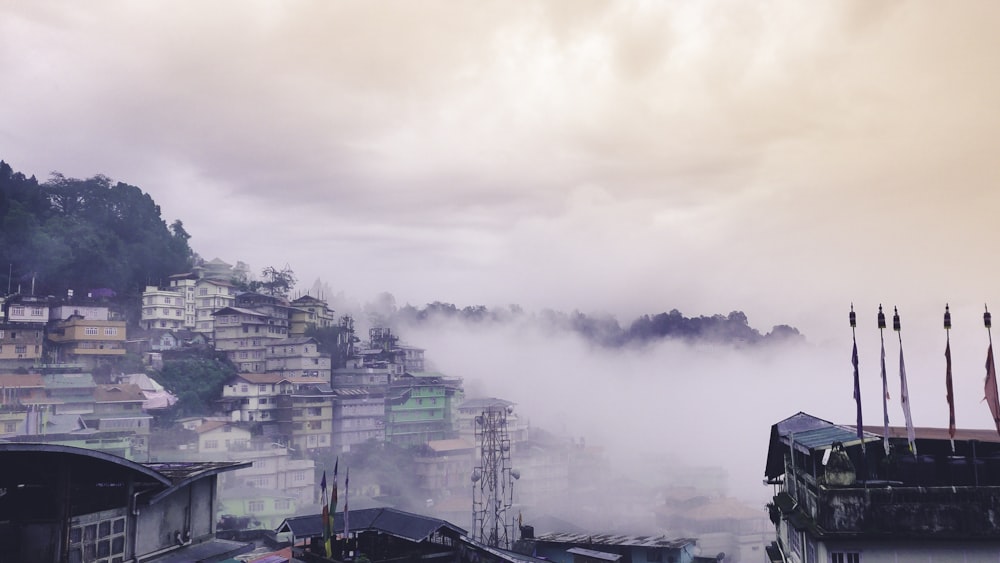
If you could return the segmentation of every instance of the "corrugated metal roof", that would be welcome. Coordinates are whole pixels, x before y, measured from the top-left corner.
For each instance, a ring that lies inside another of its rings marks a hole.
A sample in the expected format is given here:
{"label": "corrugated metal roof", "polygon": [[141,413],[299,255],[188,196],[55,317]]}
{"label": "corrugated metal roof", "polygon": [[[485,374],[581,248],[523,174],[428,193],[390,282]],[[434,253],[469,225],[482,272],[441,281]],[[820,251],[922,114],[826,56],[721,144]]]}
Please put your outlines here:
{"label": "corrugated metal roof", "polygon": [[599,559],[607,561],[616,561],[622,558],[623,555],[586,549],[584,548],[571,548],[565,551],[569,553],[581,555],[593,559]]}
{"label": "corrugated metal roof", "polygon": [[[350,511],[350,532],[370,530],[377,531],[415,542],[425,541],[430,535],[442,528],[447,528],[458,534],[465,535],[466,531],[446,521],[385,507]],[[286,519],[278,528],[278,532],[289,531],[297,538],[321,537],[323,532],[322,514],[312,515]],[[334,514],[334,529],[343,530],[343,512]]]}
{"label": "corrugated metal roof", "polygon": [[534,540],[544,542],[574,544],[597,545],[616,545],[629,546],[652,547],[681,548],[687,545],[692,545],[697,541],[692,538],[669,538],[665,536],[638,536],[607,534],[595,534],[558,532],[537,536]]}

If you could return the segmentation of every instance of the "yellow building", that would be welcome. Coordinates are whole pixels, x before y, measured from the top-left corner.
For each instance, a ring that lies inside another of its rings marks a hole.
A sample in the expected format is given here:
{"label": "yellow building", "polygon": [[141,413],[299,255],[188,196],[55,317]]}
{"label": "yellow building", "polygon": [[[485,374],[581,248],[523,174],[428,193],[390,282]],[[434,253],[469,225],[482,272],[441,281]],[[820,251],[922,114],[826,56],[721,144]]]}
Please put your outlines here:
{"label": "yellow building", "polygon": [[102,360],[125,356],[126,325],[124,321],[89,319],[77,315],[73,315],[65,320],[57,322],[47,336],[52,345],[52,351],[55,361],[61,363],[78,363],[87,364],[92,367],[100,364]]}

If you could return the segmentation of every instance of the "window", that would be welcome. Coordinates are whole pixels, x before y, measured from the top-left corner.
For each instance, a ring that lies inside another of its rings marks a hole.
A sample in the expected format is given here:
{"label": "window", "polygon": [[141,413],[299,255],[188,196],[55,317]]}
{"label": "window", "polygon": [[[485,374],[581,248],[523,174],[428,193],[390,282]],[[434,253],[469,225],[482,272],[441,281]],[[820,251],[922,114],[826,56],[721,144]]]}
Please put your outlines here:
{"label": "window", "polygon": [[859,552],[831,552],[830,555],[831,559],[831,563],[861,563],[861,557]]}
{"label": "window", "polygon": [[240,389],[240,391],[244,393],[248,392],[248,385],[246,384],[241,384]]}
{"label": "window", "polygon": [[14,316],[23,316],[24,314],[24,307],[22,306],[12,306],[10,310],[10,314]]}
{"label": "window", "polygon": [[208,291],[207,288],[200,288],[199,291],[199,296],[204,296],[208,295]]}
{"label": "window", "polygon": [[97,327],[85,327],[84,334],[90,336],[96,336],[100,333]]}
{"label": "window", "polygon": [[276,510],[289,510],[291,507],[291,501],[288,499],[276,499],[274,504]]}
{"label": "window", "polygon": [[164,299],[164,303],[167,304],[171,304],[171,298],[169,297],[165,297]]}
{"label": "window", "polygon": [[218,447],[218,440],[206,440],[205,443],[205,448],[208,449],[217,449]]}
{"label": "window", "polygon": [[258,391],[261,392],[266,392],[267,390],[267,385],[265,384],[259,384],[258,387]]}
{"label": "window", "polygon": [[116,327],[106,327],[104,330],[104,335],[107,336],[116,336],[118,331]]}
{"label": "window", "polygon": [[255,513],[264,511],[264,501],[249,501],[247,507],[248,505],[248,512]]}
{"label": "window", "polygon": [[27,350],[26,349],[26,345],[19,345],[15,346],[15,353],[18,354],[25,354]]}
{"label": "window", "polygon": [[5,425],[5,433],[10,433],[15,432],[17,427],[17,423],[15,422],[6,422]]}
{"label": "window", "polygon": [[33,307],[31,311],[31,316],[36,317],[41,317],[43,313],[43,309],[39,307]]}

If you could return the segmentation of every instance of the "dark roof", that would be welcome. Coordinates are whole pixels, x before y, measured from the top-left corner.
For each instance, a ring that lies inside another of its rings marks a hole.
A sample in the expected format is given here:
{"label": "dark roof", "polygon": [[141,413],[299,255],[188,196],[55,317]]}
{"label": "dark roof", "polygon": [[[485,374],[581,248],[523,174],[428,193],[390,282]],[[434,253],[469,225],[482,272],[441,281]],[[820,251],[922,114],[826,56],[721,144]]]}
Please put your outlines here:
{"label": "dark roof", "polygon": [[[955,440],[962,441],[975,440],[981,442],[991,442],[996,443],[1000,442],[1000,436],[995,429],[956,429]],[[914,430],[916,439],[929,440],[951,440],[948,428],[915,427]],[[905,427],[889,426],[888,438],[907,439],[907,431]],[[884,431],[884,427],[864,426],[865,431],[881,435]]]}
{"label": "dark roof", "polygon": [[656,547],[679,549],[696,543],[696,539],[690,538],[669,538],[665,536],[638,536],[607,534],[595,534],[558,532],[536,536],[534,540],[540,542],[573,544],[594,545]]}
{"label": "dark roof", "polygon": [[505,408],[516,404],[514,402],[498,398],[490,398],[474,398],[468,399],[461,403],[458,408],[461,409],[477,409],[493,407],[498,407]]}
{"label": "dark roof", "polygon": [[[468,532],[446,521],[386,507],[357,510],[351,510],[349,514],[350,531],[377,531],[414,542],[423,542],[435,532],[443,528],[460,535],[466,535]],[[322,536],[322,514],[285,519],[277,529],[278,533],[290,531],[297,539]],[[343,530],[344,525],[343,512],[334,514],[334,529]]]}
{"label": "dark roof", "polygon": [[[818,449],[827,449],[835,442],[840,442],[847,446],[860,443],[856,428],[852,426],[838,425],[800,411],[794,415],[772,425],[765,470],[765,475],[770,481],[784,474],[784,454],[793,439],[797,449],[806,453]],[[879,441],[880,437],[869,432],[863,432],[864,442]]]}

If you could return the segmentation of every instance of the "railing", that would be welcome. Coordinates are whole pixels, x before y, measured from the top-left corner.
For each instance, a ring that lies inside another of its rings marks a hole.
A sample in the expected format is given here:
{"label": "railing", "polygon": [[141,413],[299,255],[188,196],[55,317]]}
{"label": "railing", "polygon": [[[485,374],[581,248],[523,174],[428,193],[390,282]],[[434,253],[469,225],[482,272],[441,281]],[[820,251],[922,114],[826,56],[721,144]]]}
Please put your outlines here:
{"label": "railing", "polygon": [[811,489],[806,493],[808,506],[806,510],[812,513],[818,527],[829,533],[924,536],[939,537],[1000,538],[1000,528],[996,524],[1000,514],[1000,487],[987,486],[977,487],[887,487],[877,488],[827,488]]}

